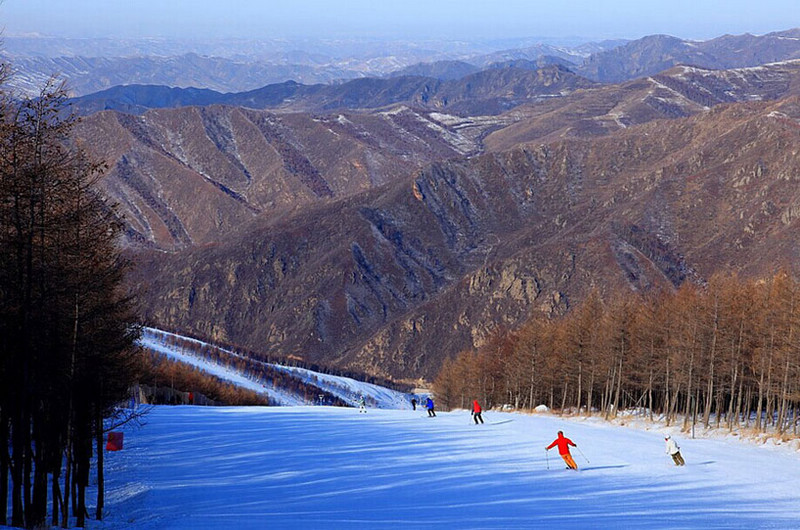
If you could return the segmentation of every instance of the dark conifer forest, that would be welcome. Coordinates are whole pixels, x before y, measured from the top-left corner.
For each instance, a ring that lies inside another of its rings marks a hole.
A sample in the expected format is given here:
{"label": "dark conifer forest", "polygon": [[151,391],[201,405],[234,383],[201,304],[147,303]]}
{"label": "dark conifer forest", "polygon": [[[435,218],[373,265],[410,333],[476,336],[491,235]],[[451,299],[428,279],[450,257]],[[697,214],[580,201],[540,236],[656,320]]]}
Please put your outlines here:
{"label": "dark conifer forest", "polygon": [[88,515],[86,493],[93,461],[98,484],[95,518],[103,517],[103,450],[104,420],[112,415],[116,404],[125,397],[136,372],[134,341],[139,336],[131,298],[122,286],[126,265],[116,245],[120,226],[112,206],[100,197],[93,185],[100,169],[69,136],[74,123],[63,107],[64,91],[52,84],[45,87],[39,97],[19,99],[3,93],[0,109],[0,384],[0,524],[32,528],[48,525],[84,526]]}

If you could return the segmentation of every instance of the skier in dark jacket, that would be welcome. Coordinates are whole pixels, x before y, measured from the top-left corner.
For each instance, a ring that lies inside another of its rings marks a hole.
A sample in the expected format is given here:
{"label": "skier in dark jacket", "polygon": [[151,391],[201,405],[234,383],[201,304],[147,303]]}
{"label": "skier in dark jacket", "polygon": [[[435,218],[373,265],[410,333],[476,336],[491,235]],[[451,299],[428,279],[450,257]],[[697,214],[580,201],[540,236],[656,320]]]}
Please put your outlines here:
{"label": "skier in dark jacket", "polygon": [[411,400],[412,410],[416,410],[417,401],[416,398],[412,398]]}
{"label": "skier in dark jacket", "polygon": [[481,424],[485,423],[481,416],[482,410],[477,400],[474,400],[472,407],[472,414],[475,424],[481,423]]}
{"label": "skier in dark jacket", "polygon": [[568,469],[578,470],[577,465],[571,455],[569,450],[569,446],[577,447],[575,443],[563,435],[563,431],[558,431],[558,437],[550,445],[546,447],[546,451],[558,445],[559,453],[566,464]]}
{"label": "skier in dark jacket", "polygon": [[436,415],[434,409],[434,403],[433,401],[429,396],[426,401],[426,407],[428,412],[428,416],[431,417],[435,417]]}

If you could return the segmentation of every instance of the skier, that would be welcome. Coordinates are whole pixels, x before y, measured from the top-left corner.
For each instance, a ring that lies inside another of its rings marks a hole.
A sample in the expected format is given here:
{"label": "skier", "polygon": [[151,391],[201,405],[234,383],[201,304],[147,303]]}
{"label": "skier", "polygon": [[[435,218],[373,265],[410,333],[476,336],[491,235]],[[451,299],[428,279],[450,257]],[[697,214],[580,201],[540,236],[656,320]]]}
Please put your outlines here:
{"label": "skier", "polygon": [[435,417],[436,415],[434,409],[434,403],[431,397],[426,398],[426,407],[428,412],[428,416],[431,417]]}
{"label": "skier", "polygon": [[676,466],[684,466],[685,462],[680,452],[680,449],[676,442],[672,439],[670,435],[666,435],[665,437],[666,453],[671,456]]}
{"label": "skier", "polygon": [[367,412],[366,407],[366,403],[365,398],[362,394],[360,397],[359,404],[360,408],[359,409],[359,413],[363,412],[365,413]]}
{"label": "skier", "polygon": [[472,407],[472,414],[475,424],[481,423],[481,424],[485,423],[481,416],[482,410],[477,400],[474,400]]}
{"label": "skier", "polygon": [[412,398],[411,401],[412,406],[412,410],[416,410],[417,401],[416,398]]}
{"label": "skier", "polygon": [[577,445],[568,438],[563,435],[563,431],[558,431],[558,437],[545,449],[549,450],[555,446],[558,446],[559,452],[560,455],[566,464],[568,469],[578,470],[577,465],[571,455],[569,450],[569,446],[577,447]]}

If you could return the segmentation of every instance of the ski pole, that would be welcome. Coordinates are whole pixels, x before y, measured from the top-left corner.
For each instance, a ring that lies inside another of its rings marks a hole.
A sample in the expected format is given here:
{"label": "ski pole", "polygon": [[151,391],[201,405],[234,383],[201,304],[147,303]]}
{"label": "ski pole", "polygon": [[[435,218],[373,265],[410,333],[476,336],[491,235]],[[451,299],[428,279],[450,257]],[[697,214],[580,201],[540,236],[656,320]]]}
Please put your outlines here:
{"label": "ski pole", "polygon": [[549,453],[547,449],[545,449],[546,453],[546,458],[547,468],[549,471]]}
{"label": "ski pole", "polygon": [[588,459],[583,453],[577,445],[575,447],[587,462],[588,463],[590,463]]}

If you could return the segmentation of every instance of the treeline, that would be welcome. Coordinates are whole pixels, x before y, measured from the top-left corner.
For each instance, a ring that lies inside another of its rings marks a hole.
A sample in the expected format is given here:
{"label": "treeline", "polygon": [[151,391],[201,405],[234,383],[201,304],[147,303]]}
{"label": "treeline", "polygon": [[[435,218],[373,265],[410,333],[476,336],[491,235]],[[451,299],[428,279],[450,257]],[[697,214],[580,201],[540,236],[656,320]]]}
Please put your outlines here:
{"label": "treeline", "polygon": [[[242,388],[186,364],[171,360],[161,355],[155,354],[146,359],[138,381],[150,404],[175,404],[179,395],[180,403],[240,406],[259,405],[270,405],[269,401],[266,397],[247,389]],[[189,399],[188,394],[193,394],[193,399]],[[201,400],[200,396],[207,398]]]}
{"label": "treeline", "polygon": [[303,398],[307,403],[319,403],[336,406],[349,406],[349,404],[335,395],[309,382],[303,380],[286,371],[272,366],[268,363],[255,358],[194,339],[156,330],[151,328],[145,328],[144,337],[153,339],[163,344],[180,351],[188,352],[222,366],[226,366],[265,386],[269,386]]}
{"label": "treeline", "polygon": [[622,409],[639,408],[652,419],[657,414],[669,424],[680,420],[685,429],[691,424],[728,428],[741,427],[784,434],[797,434],[800,390],[800,283],[781,271],[767,280],[742,279],[734,275],[718,275],[702,286],[686,283],[676,291],[643,294],[630,292],[605,300],[595,291],[565,316],[557,319],[535,318],[517,331],[498,333],[490,343],[476,351],[466,351],[445,362],[434,384],[435,394],[445,407],[466,408],[474,397],[492,406],[509,404],[517,408],[532,408],[544,403],[553,409],[611,418]]}
{"label": "treeline", "polygon": [[32,528],[53,525],[70,526],[72,521],[84,527],[87,514],[86,495],[95,443],[97,448],[97,518],[101,517],[103,506],[103,480],[102,457],[104,419],[113,412],[115,403],[124,398],[134,375],[134,355],[132,345],[137,336],[131,302],[121,286],[126,265],[115,246],[119,227],[112,209],[94,190],[93,183],[101,168],[86,158],[79,147],[69,147],[72,120],[63,117],[63,92],[48,85],[38,98],[20,99],[0,93],[0,524]]}

